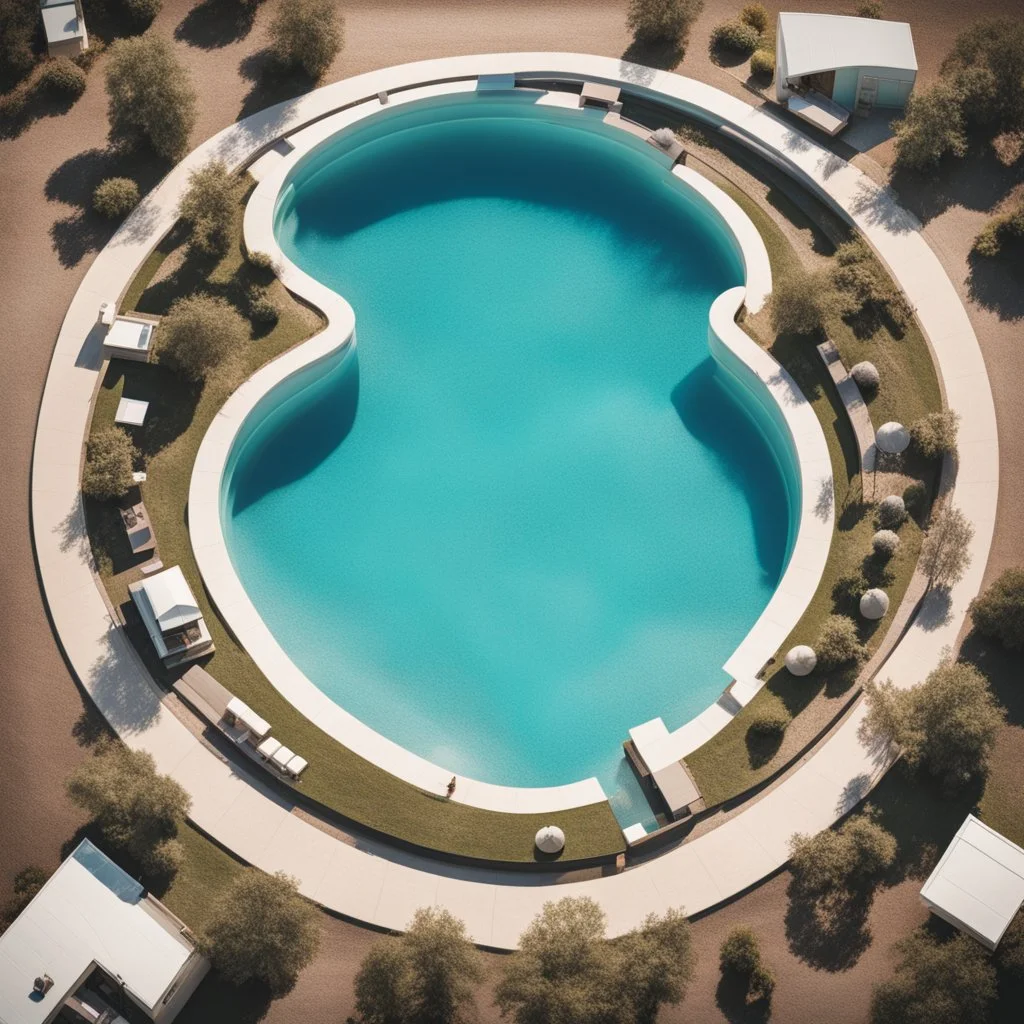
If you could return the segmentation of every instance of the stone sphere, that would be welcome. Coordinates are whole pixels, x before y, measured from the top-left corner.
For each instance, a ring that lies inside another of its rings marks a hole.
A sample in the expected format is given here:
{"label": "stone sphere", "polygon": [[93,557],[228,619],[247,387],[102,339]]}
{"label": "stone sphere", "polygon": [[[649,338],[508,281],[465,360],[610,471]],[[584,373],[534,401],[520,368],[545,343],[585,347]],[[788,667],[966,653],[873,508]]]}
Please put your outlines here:
{"label": "stone sphere", "polygon": [[876,444],[879,450],[887,454],[898,454],[904,451],[909,446],[911,438],[910,432],[902,424],[892,421],[882,425],[876,433]]}
{"label": "stone sphere", "polygon": [[553,854],[560,852],[565,846],[565,836],[562,830],[556,826],[544,826],[536,833],[535,842],[537,849],[544,853]]}
{"label": "stone sphere", "polygon": [[904,499],[898,495],[889,495],[879,504],[877,517],[881,528],[890,529],[903,523],[907,514]]}
{"label": "stone sphere", "polygon": [[874,364],[868,361],[863,361],[854,365],[850,371],[850,375],[861,389],[872,391],[877,389],[879,385],[880,379],[879,371]]}
{"label": "stone sphere", "polygon": [[790,674],[800,677],[810,674],[817,665],[817,657],[815,651],[808,645],[796,645],[785,655],[785,665]]}
{"label": "stone sphere", "polygon": [[872,588],[863,594],[860,600],[860,609],[861,615],[870,620],[876,620],[882,618],[886,613],[889,607],[889,599],[887,594],[879,588]]}
{"label": "stone sphere", "polygon": [[892,556],[895,552],[900,542],[900,538],[894,531],[887,529],[881,529],[874,534],[872,541],[872,545],[873,549],[876,554],[888,557]]}
{"label": "stone sphere", "polygon": [[652,139],[658,146],[664,149],[668,149],[677,141],[674,133],[669,127],[663,127],[656,130],[652,133]]}

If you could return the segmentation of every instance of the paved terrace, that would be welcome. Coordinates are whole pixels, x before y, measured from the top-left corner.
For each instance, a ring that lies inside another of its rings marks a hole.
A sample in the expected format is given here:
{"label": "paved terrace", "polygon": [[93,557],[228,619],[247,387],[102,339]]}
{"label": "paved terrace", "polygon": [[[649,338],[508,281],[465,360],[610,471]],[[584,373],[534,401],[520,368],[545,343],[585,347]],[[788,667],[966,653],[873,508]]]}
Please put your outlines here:
{"label": "paved terrace", "polygon": [[583,78],[621,85],[626,91],[659,97],[750,142],[819,194],[859,229],[906,290],[933,349],[949,405],[961,415],[959,464],[953,497],[975,528],[970,570],[948,596],[930,594],[884,669],[901,687],[919,683],[954,642],[982,578],[993,533],[998,483],[996,420],[984,364],[965,310],[913,217],[859,171],[776,118],[700,82],[606,58],[573,54],[530,53],[463,57],[422,62],[357,76],[261,112],[221,131],[176,166],[127,221],[92,264],[68,311],[56,345],[39,415],[32,478],[33,534],[42,582],[56,631],[70,664],[108,721],[130,746],[151,752],[159,766],[192,793],[192,822],[240,857],[268,871],[284,870],[296,877],[303,893],[333,911],[386,928],[403,929],[418,906],[442,904],[463,920],[476,943],[513,949],[523,928],[550,897],[587,894],[603,905],[612,935],[631,929],[649,912],[679,905],[692,915],[735,895],[786,863],[790,834],[821,830],[857,804],[887,768],[887,754],[866,749],[856,737],[864,709],[857,708],[808,761],[768,794],[709,833],[623,874],[551,888],[538,879],[453,866],[364,844],[346,845],[293,815],[289,805],[215,756],[161,703],[161,693],[110,616],[88,549],[79,485],[82,448],[101,359],[96,317],[100,303],[119,296],[156,242],[170,228],[190,171],[215,157],[240,167],[276,138],[351,103],[414,83],[482,74]]}

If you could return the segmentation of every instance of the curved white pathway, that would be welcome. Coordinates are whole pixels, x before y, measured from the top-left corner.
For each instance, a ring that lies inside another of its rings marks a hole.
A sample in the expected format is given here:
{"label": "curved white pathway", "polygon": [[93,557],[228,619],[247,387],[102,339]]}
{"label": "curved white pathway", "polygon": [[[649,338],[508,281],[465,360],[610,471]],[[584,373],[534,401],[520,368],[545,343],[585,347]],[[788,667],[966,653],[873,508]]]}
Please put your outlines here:
{"label": "curved white pathway", "polygon": [[100,710],[129,745],[152,752],[159,769],[175,777],[191,794],[193,823],[240,857],[268,871],[284,870],[298,878],[302,892],[333,911],[379,926],[401,930],[419,906],[440,903],[464,920],[475,942],[498,948],[513,948],[524,927],[550,897],[573,894],[593,896],[607,912],[610,935],[625,932],[652,911],[679,905],[692,915],[754,884],[786,862],[788,838],[795,831],[817,832],[855,805],[886,769],[881,756],[862,747],[856,735],[862,712],[858,708],[807,762],[767,795],[714,830],[624,874],[550,888],[539,879],[442,865],[423,858],[341,842],[290,813],[291,808],[253,780],[239,775],[203,745],[161,704],[161,695],[123,634],[113,623],[92,567],[79,492],[79,465],[101,358],[96,318],[100,303],[118,298],[157,240],[170,228],[190,170],[216,157],[238,167],[278,137],[342,107],[404,85],[483,74],[583,78],[613,82],[636,94],[657,93],[692,114],[750,140],[855,224],[903,286],[933,347],[949,406],[961,415],[959,465],[954,500],[975,526],[971,567],[947,603],[931,594],[882,672],[904,687],[920,681],[955,641],[969,601],[979,589],[994,529],[998,478],[996,422],[985,366],[967,315],[915,219],[859,171],[768,114],[700,82],[606,58],[572,54],[531,53],[462,57],[421,62],[361,75],[259,113],[218,133],[179,164],[126,222],[90,267],[61,327],[41,405],[35,445],[31,494],[34,540],[45,597],[65,654]]}

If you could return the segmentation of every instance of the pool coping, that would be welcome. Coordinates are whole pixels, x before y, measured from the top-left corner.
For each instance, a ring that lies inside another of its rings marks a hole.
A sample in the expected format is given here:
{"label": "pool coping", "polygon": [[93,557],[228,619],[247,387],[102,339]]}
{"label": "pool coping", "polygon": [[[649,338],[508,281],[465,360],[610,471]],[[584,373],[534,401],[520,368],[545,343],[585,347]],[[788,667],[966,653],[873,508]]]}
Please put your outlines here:
{"label": "pool coping", "polygon": [[[325,694],[289,658],[252,603],[231,562],[221,525],[222,484],[236,440],[249,418],[278,386],[329,363],[357,344],[355,312],[345,298],[301,270],[279,248],[272,224],[280,193],[297,164],[344,129],[397,107],[442,97],[497,92],[496,83],[477,79],[412,86],[392,95],[363,101],[289,134],[252,164],[249,171],[259,182],[246,203],[243,228],[246,249],[268,253],[280,280],[289,290],[322,312],[328,325],[312,337],[259,369],[228,398],[205,433],[193,467],[188,500],[188,525],[194,556],[211,600],[230,631],[279,693],[326,734],[378,767],[426,791],[443,794],[452,775],[459,777],[453,800],[478,808],[509,813],[552,813],[608,799],[596,777],[552,787],[522,787],[487,783],[458,774],[414,753],[370,727]],[[738,326],[736,318],[742,307],[757,313],[771,292],[771,270],[765,245],[753,222],[730,196],[691,168],[678,164],[666,169],[702,201],[731,236],[743,265],[745,284],[723,291],[710,308],[708,335],[710,353],[772,415],[772,405],[781,413],[800,480],[800,511],[787,568],[757,620],[722,668],[733,680],[709,707],[670,733],[660,717],[628,731],[651,771],[683,757],[725,726],[765,683],[756,676],[803,615],[819,583],[830,550],[834,515],[831,501],[823,514],[807,497],[832,490],[832,468],[824,433],[810,405],[788,373]],[[581,117],[604,118],[604,111],[580,107],[576,94],[526,88],[501,90],[526,102],[577,110]]]}

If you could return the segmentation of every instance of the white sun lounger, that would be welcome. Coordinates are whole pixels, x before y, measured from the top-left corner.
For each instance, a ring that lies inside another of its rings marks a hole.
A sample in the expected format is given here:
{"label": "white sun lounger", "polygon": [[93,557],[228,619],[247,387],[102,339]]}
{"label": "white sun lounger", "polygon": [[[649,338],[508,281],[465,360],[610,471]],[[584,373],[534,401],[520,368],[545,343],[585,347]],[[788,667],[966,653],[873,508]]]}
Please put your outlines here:
{"label": "white sun lounger", "polygon": [[264,758],[269,760],[282,746],[281,742],[275,738],[269,737],[259,744],[256,751]]}

